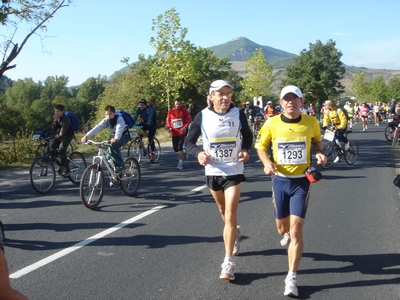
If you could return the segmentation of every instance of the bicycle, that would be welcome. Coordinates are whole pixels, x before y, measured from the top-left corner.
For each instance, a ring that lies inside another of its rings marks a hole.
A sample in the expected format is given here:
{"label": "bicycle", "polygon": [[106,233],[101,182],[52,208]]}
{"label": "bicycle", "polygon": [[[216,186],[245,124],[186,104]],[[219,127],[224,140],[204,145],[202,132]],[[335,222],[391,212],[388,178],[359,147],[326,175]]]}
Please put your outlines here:
{"label": "bicycle", "polygon": [[[393,116],[393,118],[388,118],[388,124],[386,128],[385,127],[385,132],[384,132],[386,140],[390,142],[394,141],[393,140],[393,134],[398,124],[400,123],[399,118],[398,116]],[[393,121],[395,125],[390,125]]]}
{"label": "bicycle", "polygon": [[263,116],[260,114],[259,114],[254,117],[253,131],[254,138],[256,139],[259,133],[259,132],[263,125],[265,120],[264,121],[264,116]]}
{"label": "bicycle", "polygon": [[[46,128],[52,122],[49,122],[46,126],[41,129],[37,129],[34,133],[33,136],[33,140],[39,142],[39,144],[36,150],[35,154],[35,158],[37,158],[45,155],[46,148],[46,144],[44,141],[44,139],[39,139],[41,138],[45,138],[49,137],[49,134]],[[72,143],[70,143],[67,150],[67,153],[72,153],[73,151],[73,147]]]}
{"label": "bicycle", "polygon": [[[149,136],[143,130],[143,126],[134,126],[129,132],[131,141],[129,144],[127,154],[128,157],[134,157],[139,163],[142,161],[142,157],[148,156],[151,163],[155,163],[159,161],[161,153],[161,148],[160,143],[156,137],[153,138],[153,142],[155,147],[155,151],[151,151],[151,146],[149,142],[145,148],[143,138]],[[153,155],[153,160],[152,158]]]}
{"label": "bicycle", "polygon": [[[335,130],[331,128],[325,130],[324,139],[329,141],[324,144],[322,149],[322,153],[326,156],[327,160],[326,164],[321,166],[326,169],[330,167],[333,163],[337,155],[344,158],[345,162],[349,165],[353,165],[357,161],[359,153],[359,148],[358,143],[354,140],[349,140],[349,146],[347,150],[342,144],[335,136]],[[352,132],[351,131],[346,131],[346,138],[348,134]]]}
{"label": "bicycle", "polygon": [[[58,165],[58,172],[61,176],[61,168],[60,170],[61,160],[59,150],[50,147],[51,142],[54,140],[54,136],[48,137],[43,137],[35,133],[33,139],[35,140],[39,139],[44,146],[44,152],[42,156],[34,159],[29,171],[30,181],[33,188],[38,192],[44,194],[49,192],[55,183],[56,177],[56,169],[54,164]],[[72,152],[68,158],[70,171],[69,180],[79,186],[83,171],[86,169],[86,162],[84,156],[78,152]]]}
{"label": "bicycle", "polygon": [[399,146],[400,140],[399,142],[400,136],[400,132],[399,128],[400,124],[397,125],[399,126],[396,126],[392,132],[392,148],[399,148]]}
{"label": "bicycle", "polygon": [[88,209],[95,209],[101,202],[105,192],[105,177],[102,165],[104,164],[110,177],[110,186],[118,185],[119,184],[122,191],[126,196],[133,196],[138,189],[141,178],[141,173],[138,161],[133,157],[129,157],[124,160],[124,169],[120,172],[115,171],[114,163],[107,153],[103,150],[102,146],[112,146],[108,141],[96,142],[91,140],[87,140],[86,144],[92,144],[98,146],[98,154],[93,157],[91,165],[84,171],[80,185],[80,196],[83,203]]}

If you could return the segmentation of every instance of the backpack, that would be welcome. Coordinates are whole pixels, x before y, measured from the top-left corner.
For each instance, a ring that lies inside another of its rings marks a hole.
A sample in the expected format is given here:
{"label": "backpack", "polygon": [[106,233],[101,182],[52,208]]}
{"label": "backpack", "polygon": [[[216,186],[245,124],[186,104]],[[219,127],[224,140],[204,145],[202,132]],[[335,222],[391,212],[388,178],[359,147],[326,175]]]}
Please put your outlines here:
{"label": "backpack", "polygon": [[129,128],[132,128],[134,125],[133,119],[130,113],[123,110],[116,110],[116,115],[121,116],[122,116],[126,124]]}
{"label": "backpack", "polygon": [[74,132],[78,130],[79,128],[79,122],[77,118],[72,112],[66,111],[64,114],[70,118],[71,122],[71,128]]}
{"label": "backpack", "polygon": [[351,119],[350,118],[348,114],[347,110],[342,107],[340,107],[340,106],[336,108],[336,112],[338,116],[338,109],[341,109],[344,113],[346,117],[347,120]]}

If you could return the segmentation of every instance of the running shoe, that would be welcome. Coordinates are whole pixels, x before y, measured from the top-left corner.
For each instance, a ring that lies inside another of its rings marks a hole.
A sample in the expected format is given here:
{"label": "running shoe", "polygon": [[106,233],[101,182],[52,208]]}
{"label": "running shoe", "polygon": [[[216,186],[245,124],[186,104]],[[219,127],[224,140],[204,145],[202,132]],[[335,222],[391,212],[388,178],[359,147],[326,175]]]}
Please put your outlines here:
{"label": "running shoe", "polygon": [[220,279],[225,280],[233,280],[235,279],[234,272],[235,263],[231,261],[227,262],[222,263],[221,267],[222,269],[220,277]]}
{"label": "running shoe", "polygon": [[334,161],[332,162],[337,163],[340,161],[340,157],[338,156],[337,155]]}
{"label": "running shoe", "polygon": [[241,232],[241,228],[238,224],[237,227],[237,233],[235,241],[232,255],[235,256],[237,256],[240,252],[240,248]]}
{"label": "running shoe", "polygon": [[290,237],[289,233],[285,233],[283,236],[283,238],[280,242],[281,246],[283,246],[283,247],[288,245],[290,241]]}
{"label": "running shoe", "polygon": [[287,296],[292,296],[296,297],[299,295],[297,285],[297,281],[296,277],[289,277],[285,279],[285,288],[284,295]]}
{"label": "running shoe", "polygon": [[177,169],[179,169],[179,170],[183,169],[183,162],[179,161],[181,162],[178,162]]}

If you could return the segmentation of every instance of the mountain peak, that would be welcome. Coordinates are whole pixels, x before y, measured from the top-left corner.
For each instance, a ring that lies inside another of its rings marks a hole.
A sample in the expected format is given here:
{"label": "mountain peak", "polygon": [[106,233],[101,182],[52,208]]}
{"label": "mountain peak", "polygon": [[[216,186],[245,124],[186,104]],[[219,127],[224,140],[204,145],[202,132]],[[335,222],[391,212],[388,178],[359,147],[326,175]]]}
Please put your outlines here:
{"label": "mountain peak", "polygon": [[260,45],[250,40],[245,37],[237,37],[226,43],[207,48],[214,51],[217,57],[221,58],[226,56],[231,61],[246,61],[246,59],[252,56],[254,52],[257,48],[261,48],[263,52],[269,63],[280,62],[284,61],[290,63],[292,62],[292,58],[297,56],[297,55],[267,46]]}

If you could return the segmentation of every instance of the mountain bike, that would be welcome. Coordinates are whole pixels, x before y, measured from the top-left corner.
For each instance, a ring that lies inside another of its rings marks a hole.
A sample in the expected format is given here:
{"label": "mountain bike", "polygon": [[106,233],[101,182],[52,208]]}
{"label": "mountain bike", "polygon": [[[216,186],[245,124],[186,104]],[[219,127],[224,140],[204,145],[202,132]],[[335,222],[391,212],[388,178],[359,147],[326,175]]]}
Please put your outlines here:
{"label": "mountain bike", "polygon": [[[52,122],[49,122],[46,126],[41,129],[37,129],[34,133],[33,136],[33,140],[39,142],[38,146],[35,153],[35,158],[37,158],[45,155],[46,147],[46,143],[44,138],[48,138],[49,137],[49,133],[46,129],[46,127]],[[72,153],[73,151],[73,147],[72,143],[70,143],[67,150],[67,153]]]}
{"label": "mountain bike", "polygon": [[[330,167],[334,162],[336,156],[343,157],[345,161],[348,165],[353,165],[358,158],[359,152],[359,148],[358,143],[354,140],[349,140],[349,146],[347,150],[343,143],[338,140],[335,136],[335,131],[333,128],[325,129],[324,139],[328,141],[328,142],[324,144],[322,149],[322,153],[326,156],[327,160],[326,164],[321,166],[326,169]],[[351,131],[346,131],[346,138],[348,134],[352,132]]]}
{"label": "mountain bike", "polygon": [[149,142],[145,148],[143,138],[149,136],[144,131],[142,126],[135,126],[130,130],[129,130],[131,142],[130,142],[128,147],[127,156],[136,158],[139,163],[142,161],[142,157],[146,157],[147,156],[150,160],[150,162],[154,163],[158,162],[161,154],[161,147],[159,142],[157,138],[153,138],[154,147],[155,151],[151,151],[151,146]]}
{"label": "mountain bike", "polygon": [[254,117],[253,132],[254,138],[256,139],[259,133],[259,132],[263,125],[265,120],[263,115],[259,114]]}
{"label": "mountain bike", "polygon": [[[44,152],[42,157],[35,158],[30,168],[29,174],[32,187],[38,192],[44,194],[49,192],[55,183],[56,177],[56,169],[61,176],[61,159],[59,150],[51,148],[50,146],[55,136],[47,137],[43,137],[36,135],[34,139],[39,138],[44,147]],[[73,184],[79,185],[83,173],[86,168],[86,162],[84,156],[78,152],[72,152],[68,157],[70,172],[69,179]]]}
{"label": "mountain bike", "polygon": [[399,148],[400,144],[400,140],[399,142],[400,136],[400,127],[399,129],[400,123],[399,125],[395,127],[392,133],[392,148]]}
{"label": "mountain bike", "polygon": [[[398,116],[394,116],[393,118],[388,118],[388,124],[386,128],[384,133],[387,140],[388,141],[392,142],[393,138],[393,135],[394,131],[399,123],[400,123],[399,118]],[[392,122],[392,126],[391,124]]]}
{"label": "mountain bike", "polygon": [[105,192],[105,176],[103,166],[103,162],[110,177],[110,186],[119,185],[123,193],[128,196],[133,196],[138,189],[141,178],[141,173],[138,161],[133,157],[129,157],[124,160],[124,170],[117,172],[115,169],[114,163],[110,156],[103,150],[104,145],[108,147],[112,145],[108,141],[96,142],[89,139],[85,144],[92,144],[98,146],[98,155],[93,156],[92,165],[88,166],[82,175],[82,179],[80,185],[80,194],[83,204],[90,209],[95,209],[100,204]]}

